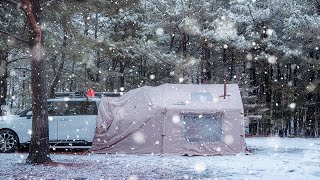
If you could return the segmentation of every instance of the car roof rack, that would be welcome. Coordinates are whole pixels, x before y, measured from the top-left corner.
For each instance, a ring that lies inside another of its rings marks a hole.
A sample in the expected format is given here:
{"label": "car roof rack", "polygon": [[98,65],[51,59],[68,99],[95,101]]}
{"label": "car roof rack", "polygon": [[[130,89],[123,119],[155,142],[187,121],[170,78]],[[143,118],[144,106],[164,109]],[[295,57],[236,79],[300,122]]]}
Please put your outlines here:
{"label": "car roof rack", "polygon": [[[82,98],[87,97],[85,92],[79,91],[75,91],[77,92],[55,92],[55,98],[61,98],[65,97],[76,98]],[[95,92],[95,96],[91,97],[88,98],[95,98],[99,97],[97,98],[106,97],[118,97],[124,94],[124,92]]]}

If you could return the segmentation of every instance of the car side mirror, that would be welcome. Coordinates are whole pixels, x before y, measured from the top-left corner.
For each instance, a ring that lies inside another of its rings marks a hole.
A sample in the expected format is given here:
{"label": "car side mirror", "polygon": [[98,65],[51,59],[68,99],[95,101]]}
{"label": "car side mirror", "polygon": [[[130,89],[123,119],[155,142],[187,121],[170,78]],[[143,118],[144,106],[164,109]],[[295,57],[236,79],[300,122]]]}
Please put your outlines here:
{"label": "car side mirror", "polygon": [[32,111],[29,111],[29,113],[28,111],[26,115],[27,119],[31,119],[32,115]]}

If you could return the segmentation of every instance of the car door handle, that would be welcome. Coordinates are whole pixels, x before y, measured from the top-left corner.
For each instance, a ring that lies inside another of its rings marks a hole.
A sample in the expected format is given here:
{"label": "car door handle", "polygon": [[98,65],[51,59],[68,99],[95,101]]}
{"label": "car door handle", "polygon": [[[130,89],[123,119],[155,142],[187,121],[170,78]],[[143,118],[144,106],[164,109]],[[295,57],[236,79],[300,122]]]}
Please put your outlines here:
{"label": "car door handle", "polygon": [[61,119],[58,121],[69,121],[69,119]]}

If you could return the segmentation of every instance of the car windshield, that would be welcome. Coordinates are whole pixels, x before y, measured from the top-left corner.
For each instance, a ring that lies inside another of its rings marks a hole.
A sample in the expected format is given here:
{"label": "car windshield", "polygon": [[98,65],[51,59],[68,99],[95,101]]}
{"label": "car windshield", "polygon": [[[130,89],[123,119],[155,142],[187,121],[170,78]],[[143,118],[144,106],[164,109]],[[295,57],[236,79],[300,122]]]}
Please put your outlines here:
{"label": "car windshield", "polygon": [[32,109],[30,108],[23,110],[18,113],[19,118],[20,117],[22,117],[26,116],[26,114],[30,111],[32,111]]}

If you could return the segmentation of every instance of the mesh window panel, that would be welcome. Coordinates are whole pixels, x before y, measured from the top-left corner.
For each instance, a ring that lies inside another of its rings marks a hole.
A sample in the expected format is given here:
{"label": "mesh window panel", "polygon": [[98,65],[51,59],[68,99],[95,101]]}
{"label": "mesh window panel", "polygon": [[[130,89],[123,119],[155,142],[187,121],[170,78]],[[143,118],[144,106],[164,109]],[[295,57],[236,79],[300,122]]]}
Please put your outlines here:
{"label": "mesh window panel", "polygon": [[189,114],[185,115],[184,114],[183,127],[185,139],[189,142],[213,142],[220,141],[222,137],[222,122],[220,117],[219,116],[211,115]]}
{"label": "mesh window panel", "polygon": [[203,103],[212,102],[213,100],[213,95],[210,93],[191,93],[191,102],[196,103],[194,102]]}

